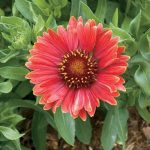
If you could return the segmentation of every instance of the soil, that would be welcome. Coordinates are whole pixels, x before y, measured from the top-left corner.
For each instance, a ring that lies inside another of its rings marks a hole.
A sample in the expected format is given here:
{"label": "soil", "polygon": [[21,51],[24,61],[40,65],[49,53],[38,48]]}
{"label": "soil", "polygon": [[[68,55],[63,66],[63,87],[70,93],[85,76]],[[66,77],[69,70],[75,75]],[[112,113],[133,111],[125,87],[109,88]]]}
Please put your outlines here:
{"label": "soil", "polygon": [[[103,124],[103,119],[97,112],[95,116],[95,117],[91,119],[91,121],[93,129],[92,139],[90,145],[87,145],[83,144],[76,139],[75,145],[73,147],[67,144],[63,139],[59,139],[55,130],[49,126],[48,128],[47,135],[47,143],[46,145],[47,149],[45,150],[103,150],[100,141],[100,135]],[[128,139],[126,142],[126,150],[150,150],[150,123],[148,123],[145,121],[140,117],[135,109],[130,109],[129,111],[128,130]],[[23,123],[23,127],[20,131],[25,133],[25,137],[24,135],[21,139],[22,146],[23,145],[31,149],[31,150],[35,150],[31,137],[31,124],[33,112],[32,109],[30,112],[28,109],[28,112],[24,111],[23,112],[26,118]],[[116,143],[113,150],[122,150],[122,146]]]}

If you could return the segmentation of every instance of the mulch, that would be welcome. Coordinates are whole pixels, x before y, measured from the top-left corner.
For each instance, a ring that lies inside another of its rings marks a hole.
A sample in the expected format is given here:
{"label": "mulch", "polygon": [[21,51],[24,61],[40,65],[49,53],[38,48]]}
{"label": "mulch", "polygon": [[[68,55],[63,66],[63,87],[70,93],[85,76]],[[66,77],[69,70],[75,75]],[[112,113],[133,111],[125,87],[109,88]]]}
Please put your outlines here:
{"label": "mulch", "polygon": [[[87,145],[83,144],[76,139],[75,145],[73,147],[67,144],[63,139],[59,139],[55,130],[49,126],[48,125],[47,136],[47,141],[46,145],[47,149],[45,150],[103,150],[103,149],[100,142],[100,137],[101,131],[103,124],[103,120],[104,118],[97,112],[95,116],[91,120],[92,125],[93,129],[92,139],[90,145]],[[126,142],[126,150],[150,150],[150,124],[145,121],[140,117],[135,109],[130,109],[129,111],[128,130],[128,139]],[[25,118],[26,118],[21,124],[21,132],[25,133],[25,134],[21,139],[21,144],[31,149],[31,150],[35,150],[31,136],[31,127],[33,111],[31,110],[23,110],[22,113]],[[122,146],[116,143],[113,150],[122,150]]]}

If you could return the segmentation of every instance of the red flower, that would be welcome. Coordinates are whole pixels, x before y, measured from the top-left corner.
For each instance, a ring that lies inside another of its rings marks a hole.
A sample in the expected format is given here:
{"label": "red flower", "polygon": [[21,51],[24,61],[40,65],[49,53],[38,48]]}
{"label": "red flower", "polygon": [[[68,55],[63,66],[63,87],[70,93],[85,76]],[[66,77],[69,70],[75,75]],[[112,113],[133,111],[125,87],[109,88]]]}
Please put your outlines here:
{"label": "red flower", "polygon": [[44,32],[42,37],[38,37],[37,41],[30,52],[31,56],[26,64],[27,67],[32,70],[34,70],[27,74],[26,78],[30,79],[35,86],[33,90],[35,95],[42,96],[39,103],[44,105],[44,110],[52,109],[53,112],[55,112],[57,107],[61,106],[63,112],[67,112],[71,114],[73,118],[77,118],[79,116],[82,120],[86,120],[88,114],[93,117],[97,106],[98,107],[101,100],[108,103],[112,105],[118,104],[114,97],[120,96],[118,90],[126,91],[124,85],[123,87],[124,79],[120,75],[124,73],[127,67],[127,61],[129,57],[122,54],[125,48],[123,46],[119,47],[118,45],[119,37],[112,37],[112,31],[108,29],[103,28],[102,24],[96,25],[95,21],[90,19],[84,24],[81,16],[77,20],[72,16],[66,29],[62,26],[58,26],[57,32],[55,32],[51,29],[48,30],[48,33]]}

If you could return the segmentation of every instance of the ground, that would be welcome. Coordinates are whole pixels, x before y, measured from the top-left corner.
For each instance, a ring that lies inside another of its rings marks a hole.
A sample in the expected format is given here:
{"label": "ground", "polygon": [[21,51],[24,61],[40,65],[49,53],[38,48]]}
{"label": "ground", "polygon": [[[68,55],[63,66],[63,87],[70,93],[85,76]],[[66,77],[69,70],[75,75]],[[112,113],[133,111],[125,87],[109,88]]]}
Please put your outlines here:
{"label": "ground", "polygon": [[[93,128],[93,134],[91,143],[88,145],[83,144],[77,140],[76,141],[74,146],[73,147],[69,145],[62,139],[58,139],[57,134],[57,132],[49,126],[48,128],[47,135],[47,149],[45,150],[102,150],[102,147],[100,141],[100,134],[103,123],[103,119],[100,114],[96,113],[95,117],[91,119],[91,121]],[[129,111],[128,130],[128,139],[126,143],[126,150],[150,150],[150,123],[145,122],[138,114],[135,109],[130,109]],[[21,130],[26,133],[24,137],[22,137],[21,142],[24,146],[31,148],[33,150],[35,150],[31,137],[31,124],[33,111],[32,110],[30,111],[23,111],[23,113],[26,118],[22,124],[23,124],[23,128]],[[122,150],[122,146],[118,144],[116,144],[113,150]]]}

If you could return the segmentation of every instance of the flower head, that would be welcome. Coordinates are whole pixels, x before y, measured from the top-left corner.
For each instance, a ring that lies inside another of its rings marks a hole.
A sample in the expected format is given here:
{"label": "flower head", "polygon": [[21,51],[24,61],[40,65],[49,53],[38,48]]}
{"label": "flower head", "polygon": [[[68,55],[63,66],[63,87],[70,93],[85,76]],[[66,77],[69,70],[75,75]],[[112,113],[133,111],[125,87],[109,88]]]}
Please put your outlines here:
{"label": "flower head", "polygon": [[73,17],[71,17],[66,30],[63,26],[58,26],[57,33],[51,29],[43,33],[43,36],[39,37],[33,47],[30,51],[31,56],[26,64],[27,67],[32,70],[31,72],[26,75],[26,78],[30,79],[31,83],[35,84],[33,91],[36,96],[41,96],[39,103],[44,105],[44,110],[52,109],[53,113],[56,111],[57,107],[61,106],[63,112],[67,112],[71,114],[73,118],[77,118],[79,116],[82,120],[86,120],[88,114],[93,117],[97,106],[98,107],[101,101],[107,102],[112,105],[116,105],[117,103],[115,97],[119,96],[118,90],[126,91],[124,85],[123,87],[124,80],[121,76],[125,71],[127,67],[127,60],[130,58],[127,56],[122,54],[125,48],[124,46],[118,46],[119,37],[112,37],[112,31],[108,29],[103,28],[102,24],[96,25],[95,21],[90,19],[84,24],[81,16],[77,20]]}

